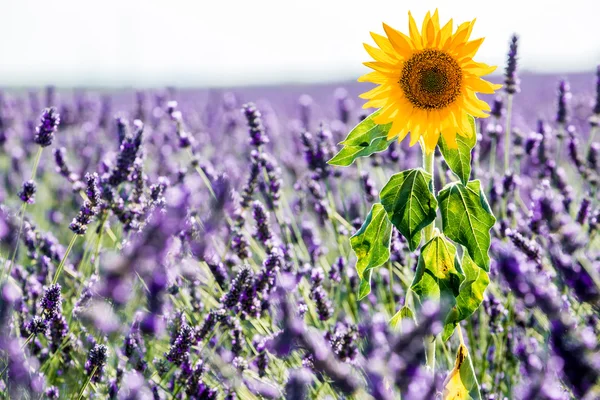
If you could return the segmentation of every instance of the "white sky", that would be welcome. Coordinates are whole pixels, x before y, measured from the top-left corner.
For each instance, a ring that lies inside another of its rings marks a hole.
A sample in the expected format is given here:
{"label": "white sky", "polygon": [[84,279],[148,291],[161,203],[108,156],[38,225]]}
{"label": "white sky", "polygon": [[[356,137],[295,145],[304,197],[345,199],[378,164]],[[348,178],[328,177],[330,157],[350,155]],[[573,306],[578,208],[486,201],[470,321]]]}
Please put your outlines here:
{"label": "white sky", "polygon": [[382,32],[381,21],[403,31],[407,31],[407,11],[411,9],[419,24],[427,10],[438,7],[442,22],[454,17],[455,23],[477,18],[473,37],[485,36],[486,40],[479,52],[478,60],[503,66],[510,35],[514,31],[521,35],[521,64],[523,69],[547,72],[591,71],[600,61],[600,0],[504,0],[491,2],[486,0],[400,0],[388,1],[366,0],[208,0],[50,0],[0,0],[0,85],[28,86],[52,83],[60,85],[162,86],[167,84],[213,86],[289,82],[338,81],[355,78],[367,69],[360,64],[369,59],[361,44],[370,41],[369,31]]}

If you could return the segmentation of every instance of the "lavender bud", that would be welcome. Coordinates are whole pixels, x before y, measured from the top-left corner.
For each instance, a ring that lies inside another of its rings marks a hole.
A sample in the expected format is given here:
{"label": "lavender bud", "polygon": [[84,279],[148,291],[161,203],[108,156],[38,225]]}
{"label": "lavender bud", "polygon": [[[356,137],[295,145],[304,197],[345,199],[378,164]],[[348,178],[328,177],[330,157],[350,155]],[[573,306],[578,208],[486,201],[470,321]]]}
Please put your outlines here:
{"label": "lavender bud", "polygon": [[106,346],[102,344],[95,344],[91,350],[89,351],[87,360],[84,367],[87,375],[93,374],[92,381],[96,382],[100,382],[102,378],[103,374],[103,370],[107,360],[108,350]]}
{"label": "lavender bud", "polygon": [[36,183],[32,180],[28,180],[23,182],[22,189],[18,193],[19,198],[25,203],[30,204],[35,204],[35,196],[37,188]]}
{"label": "lavender bud", "polygon": [[50,319],[56,316],[62,312],[62,303],[61,288],[60,284],[53,284],[45,290],[40,302],[40,306],[45,315],[46,319]]}
{"label": "lavender bud", "polygon": [[503,100],[501,96],[496,96],[494,100],[491,109],[491,113],[489,113],[497,119],[499,119],[502,117],[503,113]]}
{"label": "lavender bud", "polygon": [[555,119],[558,124],[565,125],[568,119],[567,104],[571,96],[570,91],[570,86],[566,80],[560,80],[557,92],[558,97],[557,106],[557,114]]}
{"label": "lavender bud", "polygon": [[584,198],[581,203],[579,210],[577,214],[576,221],[581,225],[585,224],[589,214],[591,203],[590,199],[588,198]]}
{"label": "lavender bud", "polygon": [[262,145],[267,143],[270,141],[266,135],[262,120],[260,111],[257,108],[254,103],[248,103],[242,106],[242,110],[246,118],[249,129],[250,139],[250,144],[255,147],[260,149]]}
{"label": "lavender bud", "polygon": [[34,142],[42,147],[46,147],[51,145],[53,141],[55,133],[60,122],[60,116],[55,107],[44,109],[40,118],[40,123],[36,129],[36,134],[34,138]]}
{"label": "lavender bud", "polygon": [[237,275],[231,283],[229,291],[222,297],[221,302],[222,306],[228,309],[232,309],[238,304],[243,290],[248,281],[251,277],[252,273],[251,269],[247,266],[243,266],[240,270]]}
{"label": "lavender bud", "polygon": [[517,93],[520,91],[519,85],[520,81],[516,74],[517,67],[518,51],[518,36],[514,34],[511,39],[507,59],[507,64],[505,70],[505,91],[510,95]]}

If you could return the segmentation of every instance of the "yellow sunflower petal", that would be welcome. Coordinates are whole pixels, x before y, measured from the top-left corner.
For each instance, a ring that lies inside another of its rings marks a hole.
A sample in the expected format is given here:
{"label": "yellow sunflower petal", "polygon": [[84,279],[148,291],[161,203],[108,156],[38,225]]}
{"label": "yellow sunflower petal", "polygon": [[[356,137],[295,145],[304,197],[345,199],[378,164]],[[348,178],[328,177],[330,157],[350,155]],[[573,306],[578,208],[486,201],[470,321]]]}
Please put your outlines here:
{"label": "yellow sunflower petal", "polygon": [[383,26],[392,46],[400,55],[404,55],[408,56],[414,49],[412,44],[410,38],[384,23],[383,22]]}
{"label": "yellow sunflower petal", "polygon": [[443,48],[448,40],[452,37],[453,21],[451,18],[441,30],[439,36],[439,44],[440,48]]}
{"label": "yellow sunflower petal", "polygon": [[392,64],[392,65],[398,62],[398,60],[389,55],[380,49],[378,49],[366,43],[363,43],[363,45],[368,54],[376,60],[378,60],[387,63]]}
{"label": "yellow sunflower petal", "polygon": [[469,89],[475,92],[478,92],[486,94],[492,94],[503,86],[499,84],[494,84],[480,78],[474,77],[469,77],[464,79],[465,85],[469,87]]}
{"label": "yellow sunflower petal", "polygon": [[368,62],[364,62],[363,65],[385,74],[393,73],[396,69],[393,65],[380,61],[372,61]]}
{"label": "yellow sunflower petal", "polygon": [[462,59],[463,58],[472,58],[479,48],[484,41],[485,38],[480,38],[475,40],[467,42],[463,45],[461,47],[459,51],[458,52],[458,57]]}
{"label": "yellow sunflower petal", "polygon": [[402,121],[398,119],[394,119],[392,123],[392,128],[391,126],[390,130],[387,135],[387,140],[390,140],[399,135],[400,133],[403,129],[404,125],[403,121]]}
{"label": "yellow sunflower petal", "polygon": [[415,48],[418,49],[422,49],[423,47],[421,37],[418,30],[416,23],[409,10],[408,14],[409,18],[409,29],[410,37],[412,41]]}
{"label": "yellow sunflower petal", "polygon": [[371,36],[377,45],[385,52],[389,55],[392,56],[396,56],[397,54],[390,42],[386,37],[373,32],[370,32]]}
{"label": "yellow sunflower petal", "polygon": [[424,137],[424,141],[427,153],[430,154],[434,151],[439,139],[440,134],[439,131],[429,131]]}
{"label": "yellow sunflower petal", "polygon": [[486,64],[473,61],[469,61],[469,62],[463,65],[463,69],[468,72],[478,76],[488,75],[496,70],[497,66],[490,66]]}
{"label": "yellow sunflower petal", "polygon": [[377,99],[375,100],[370,100],[363,105],[362,107],[363,109],[372,108],[380,108],[386,105],[386,99]]}
{"label": "yellow sunflower petal", "polygon": [[377,98],[380,94],[389,92],[392,89],[388,86],[384,85],[380,85],[366,92],[359,95],[360,98],[365,99],[373,99]]}
{"label": "yellow sunflower petal", "polygon": [[370,82],[378,84],[383,84],[387,82],[387,77],[376,71],[365,74],[358,78],[358,82]]}
{"label": "yellow sunflower petal", "polygon": [[438,9],[436,8],[433,15],[432,15],[431,19],[434,25],[436,32],[440,30],[439,18]]}
{"label": "yellow sunflower petal", "polygon": [[458,148],[457,139],[456,140],[457,134],[456,129],[452,128],[445,128],[441,133],[445,141],[447,146],[452,149],[456,149]]}

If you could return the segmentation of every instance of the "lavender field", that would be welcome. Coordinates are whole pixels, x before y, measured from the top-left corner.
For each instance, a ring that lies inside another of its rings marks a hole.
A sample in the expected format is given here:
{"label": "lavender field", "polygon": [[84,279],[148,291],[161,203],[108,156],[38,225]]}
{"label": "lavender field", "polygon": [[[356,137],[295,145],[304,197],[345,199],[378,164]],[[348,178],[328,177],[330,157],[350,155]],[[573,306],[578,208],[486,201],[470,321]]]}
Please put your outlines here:
{"label": "lavender field", "polygon": [[[491,118],[476,120],[478,143],[472,154],[471,179],[478,179],[496,220],[491,229],[489,284],[480,291],[474,314],[460,322],[456,333],[446,341],[443,303],[424,302],[414,314],[414,277],[420,257],[396,227],[392,227],[389,258],[373,269],[369,293],[365,295],[350,237],[358,232],[391,175],[421,165],[421,149],[397,143],[344,169],[327,163],[341,148],[337,144],[373,110],[361,110],[363,83],[205,90],[176,89],[128,91],[70,90],[50,87],[31,90],[6,89],[0,93],[0,260],[2,279],[0,306],[0,390],[6,399],[401,399],[599,399],[600,207],[598,200],[600,145],[589,138],[600,122],[600,75],[591,72],[568,75],[520,74],[520,92],[513,94],[510,171],[503,168],[507,94],[480,96],[492,106]],[[445,391],[464,343],[469,348],[471,368],[470,390],[466,397],[452,397]],[[433,186],[440,190],[455,178],[438,150],[433,162],[440,171]],[[434,367],[426,366],[426,338],[434,337]],[[504,82],[499,74],[490,81]]]}

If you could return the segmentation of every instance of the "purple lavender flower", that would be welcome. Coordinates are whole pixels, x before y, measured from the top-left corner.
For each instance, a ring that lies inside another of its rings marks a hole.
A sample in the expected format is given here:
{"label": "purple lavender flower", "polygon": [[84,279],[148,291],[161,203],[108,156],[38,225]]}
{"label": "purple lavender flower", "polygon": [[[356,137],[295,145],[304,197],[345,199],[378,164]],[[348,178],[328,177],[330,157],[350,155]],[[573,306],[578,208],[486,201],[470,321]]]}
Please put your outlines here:
{"label": "purple lavender flower", "polygon": [[254,103],[247,103],[241,108],[246,118],[249,129],[250,139],[250,144],[254,147],[259,149],[265,144],[269,142],[269,139],[266,134],[262,121],[261,114]]}
{"label": "purple lavender flower", "polygon": [[79,180],[79,176],[76,173],[75,174],[67,163],[66,158],[66,150],[63,146],[59,148],[54,148],[53,152],[56,164],[56,171],[62,176],[66,178],[69,182],[74,183]]}
{"label": "purple lavender flower", "polygon": [[518,52],[518,37],[515,33],[511,38],[507,60],[507,64],[505,70],[505,88],[506,92],[510,95],[514,94],[520,91],[519,85],[520,81],[516,73],[517,68]]}
{"label": "purple lavender flower", "polygon": [[93,374],[92,381],[97,382],[101,382],[103,375],[104,367],[106,364],[108,353],[108,349],[106,345],[100,344],[95,344],[89,352],[87,360],[84,367],[87,375]]}
{"label": "purple lavender flower", "polygon": [[47,319],[51,319],[58,315],[62,312],[62,301],[61,288],[60,284],[54,284],[45,289],[44,293],[40,302],[40,306],[44,315]]}
{"label": "purple lavender flower", "polygon": [[59,389],[55,386],[51,386],[47,388],[45,394],[48,399],[59,399],[60,394]]}
{"label": "purple lavender flower", "polygon": [[238,273],[231,283],[229,291],[223,296],[221,300],[221,304],[227,309],[232,309],[239,303],[242,292],[248,281],[252,276],[252,270],[247,266],[245,266],[240,269]]}
{"label": "purple lavender flower", "polygon": [[129,179],[134,167],[134,163],[139,154],[141,148],[144,126],[142,122],[138,120],[134,121],[135,130],[134,134],[127,133],[121,143],[119,154],[118,154],[115,167],[110,172],[107,178],[107,181],[110,185],[115,187]]}
{"label": "purple lavender flower", "polygon": [[46,147],[51,145],[54,138],[54,134],[57,130],[58,126],[60,122],[60,116],[55,107],[44,109],[40,118],[40,123],[36,129],[36,133],[34,138],[34,142],[42,147]]}
{"label": "purple lavender flower", "polygon": [[565,125],[567,122],[568,116],[567,105],[569,100],[571,96],[569,83],[565,79],[560,80],[557,92],[558,99],[557,102],[557,112],[555,120],[558,124]]}
{"label": "purple lavender flower", "polygon": [[96,173],[92,174],[87,173],[85,177],[86,185],[86,194],[88,198],[81,207],[79,213],[72,221],[69,227],[76,235],[85,235],[88,226],[93,219],[99,213],[101,199],[100,196],[100,190],[98,186],[98,176]]}
{"label": "purple lavender flower", "polygon": [[27,326],[27,330],[31,333],[29,334],[35,335],[39,334],[46,335],[48,331],[48,324],[46,320],[38,316],[34,316]]}
{"label": "purple lavender flower", "polygon": [[30,204],[35,204],[35,196],[37,189],[36,183],[32,180],[28,180],[23,182],[22,189],[18,193],[19,198],[25,203]]}
{"label": "purple lavender flower", "polygon": [[593,109],[593,113],[596,115],[600,115],[600,64],[597,68],[596,73],[596,86],[595,84],[596,95],[595,104]]}
{"label": "purple lavender flower", "polygon": [[500,119],[502,117],[503,113],[503,100],[501,96],[496,96],[494,99],[491,110],[490,114],[496,118],[496,119]]}
{"label": "purple lavender flower", "polygon": [[178,365],[180,365],[184,362],[188,360],[189,356],[189,351],[191,347],[195,342],[195,333],[193,328],[186,324],[183,324],[180,328],[177,337],[167,353],[165,353],[165,358],[169,361]]}
{"label": "purple lavender flower", "polygon": [[269,218],[266,210],[260,201],[255,201],[252,206],[253,210],[253,216],[256,223],[257,228],[254,235],[258,242],[264,245],[268,249],[272,248],[273,244],[272,242],[273,236],[271,229],[269,225]]}

